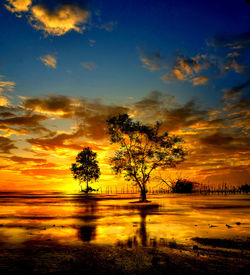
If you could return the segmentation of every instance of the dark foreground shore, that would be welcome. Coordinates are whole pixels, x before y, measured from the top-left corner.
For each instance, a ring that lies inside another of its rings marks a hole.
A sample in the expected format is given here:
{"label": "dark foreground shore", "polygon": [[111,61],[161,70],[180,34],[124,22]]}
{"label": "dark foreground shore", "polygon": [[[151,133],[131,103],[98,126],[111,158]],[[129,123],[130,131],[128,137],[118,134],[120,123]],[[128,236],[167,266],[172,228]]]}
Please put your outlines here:
{"label": "dark foreground shore", "polygon": [[181,274],[249,274],[250,266],[250,259],[249,250],[229,250],[225,251],[215,247],[207,248],[197,246],[189,247],[166,247],[162,248],[136,247],[137,248],[106,246],[99,246],[87,244],[79,247],[67,246],[59,245],[49,241],[46,243],[30,243],[18,248],[5,247],[1,247],[0,258],[0,274],[85,274]]}

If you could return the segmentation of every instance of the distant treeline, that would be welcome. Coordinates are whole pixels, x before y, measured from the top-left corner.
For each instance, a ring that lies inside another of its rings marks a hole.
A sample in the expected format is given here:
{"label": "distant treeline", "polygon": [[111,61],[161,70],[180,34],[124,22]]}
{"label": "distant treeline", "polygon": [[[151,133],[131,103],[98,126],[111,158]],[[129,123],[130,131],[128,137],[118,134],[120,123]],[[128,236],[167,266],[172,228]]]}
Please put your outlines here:
{"label": "distant treeline", "polygon": [[205,185],[201,184],[198,190],[197,190],[198,192],[207,194],[211,193],[215,193],[236,194],[236,193],[239,194],[243,193],[247,194],[250,193],[250,185],[246,184],[244,184],[240,186],[229,185],[225,183],[217,186],[213,186]]}
{"label": "distant treeline", "polygon": [[[234,186],[224,183],[220,185],[214,186],[202,184],[186,180],[181,180],[179,179],[174,182],[171,187],[160,184],[155,186],[148,187],[148,194],[157,194],[180,193],[189,193],[212,194],[246,194],[250,193],[250,185],[246,184],[239,186]],[[116,186],[110,186],[108,185],[104,187],[99,187],[98,193],[109,194],[135,194],[139,192],[138,187],[132,187],[128,183],[127,185],[118,187]]]}

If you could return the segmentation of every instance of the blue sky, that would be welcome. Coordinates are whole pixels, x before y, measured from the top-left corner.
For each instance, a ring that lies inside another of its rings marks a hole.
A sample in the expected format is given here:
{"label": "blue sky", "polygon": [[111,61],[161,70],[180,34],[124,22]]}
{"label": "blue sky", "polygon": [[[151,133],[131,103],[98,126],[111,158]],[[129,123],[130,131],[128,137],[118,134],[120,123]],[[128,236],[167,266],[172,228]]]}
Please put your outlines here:
{"label": "blue sky", "polygon": [[[141,97],[153,90],[158,90],[175,95],[181,100],[187,100],[192,97],[198,97],[205,103],[214,104],[220,98],[225,79],[211,81],[206,85],[194,87],[189,83],[183,82],[173,82],[165,83],[161,80],[162,70],[151,72],[144,68],[140,58],[140,49],[144,49],[144,54],[153,54],[158,51],[165,59],[167,64],[179,51],[186,56],[192,56],[209,51],[207,44],[216,35],[235,35],[249,31],[250,18],[249,6],[243,1],[106,1],[93,1],[88,4],[91,14],[91,18],[87,24],[87,29],[81,33],[71,30],[61,36],[49,35],[44,30],[37,30],[28,23],[28,12],[19,12],[20,18],[14,13],[6,9],[2,3],[0,7],[1,21],[0,50],[1,75],[16,82],[16,94],[24,96],[39,96],[53,93],[58,94],[104,98],[123,101],[128,96],[134,96]],[[56,69],[46,66],[41,62],[40,57],[49,54],[57,59]],[[95,70],[87,70],[80,63],[91,62],[95,64]],[[111,25],[110,31],[104,30],[107,24]],[[33,5],[40,2],[49,3],[42,1],[33,1]],[[236,81],[242,76],[236,76]],[[90,40],[94,41],[91,47]],[[77,0],[78,4],[83,2]]]}

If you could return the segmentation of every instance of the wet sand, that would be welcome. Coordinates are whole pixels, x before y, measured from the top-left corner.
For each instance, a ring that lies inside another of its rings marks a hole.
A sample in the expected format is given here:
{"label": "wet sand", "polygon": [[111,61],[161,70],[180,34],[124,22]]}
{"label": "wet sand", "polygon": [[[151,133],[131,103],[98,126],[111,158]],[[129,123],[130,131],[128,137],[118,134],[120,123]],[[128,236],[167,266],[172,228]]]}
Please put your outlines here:
{"label": "wet sand", "polygon": [[59,245],[49,240],[46,242],[31,242],[19,248],[7,248],[1,247],[0,260],[0,274],[121,274],[221,274],[249,274],[250,255],[249,250],[233,251],[222,251],[218,248],[202,248],[198,246],[191,247],[166,247],[162,248],[142,247],[135,248],[93,245],[88,244],[81,246],[73,246]]}

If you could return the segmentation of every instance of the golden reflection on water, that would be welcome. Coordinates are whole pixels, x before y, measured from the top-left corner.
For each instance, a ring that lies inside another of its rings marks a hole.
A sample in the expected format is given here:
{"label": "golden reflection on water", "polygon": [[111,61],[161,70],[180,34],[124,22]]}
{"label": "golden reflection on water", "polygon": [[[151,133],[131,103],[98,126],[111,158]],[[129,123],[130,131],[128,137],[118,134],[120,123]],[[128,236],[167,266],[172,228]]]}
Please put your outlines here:
{"label": "golden reflection on water", "polygon": [[216,196],[184,195],[160,195],[151,197],[152,203],[143,206],[129,202],[136,200],[136,197],[120,198],[118,196],[68,195],[56,193],[35,194],[9,193],[0,193],[0,243],[5,246],[16,245],[27,245],[33,242],[54,242],[62,244],[79,245],[86,243],[126,246],[163,246],[167,243],[172,245],[179,244],[193,245],[192,238],[196,237],[205,238],[219,238],[241,240],[245,240],[249,237],[250,219],[249,215],[250,203],[249,196],[245,195]]}

